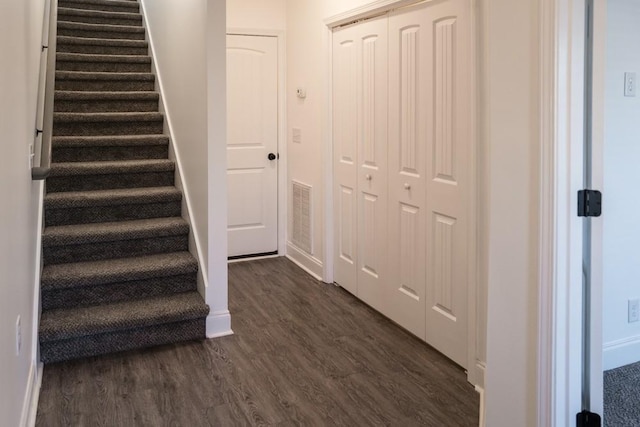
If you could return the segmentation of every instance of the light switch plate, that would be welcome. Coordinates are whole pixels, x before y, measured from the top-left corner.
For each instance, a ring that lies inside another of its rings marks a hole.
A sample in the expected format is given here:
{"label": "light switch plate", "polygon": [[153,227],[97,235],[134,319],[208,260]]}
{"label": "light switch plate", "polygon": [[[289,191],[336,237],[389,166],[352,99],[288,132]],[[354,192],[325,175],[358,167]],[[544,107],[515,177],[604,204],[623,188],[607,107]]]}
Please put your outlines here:
{"label": "light switch plate", "polygon": [[299,144],[302,142],[301,135],[301,129],[297,128],[293,128],[292,131],[292,141]]}

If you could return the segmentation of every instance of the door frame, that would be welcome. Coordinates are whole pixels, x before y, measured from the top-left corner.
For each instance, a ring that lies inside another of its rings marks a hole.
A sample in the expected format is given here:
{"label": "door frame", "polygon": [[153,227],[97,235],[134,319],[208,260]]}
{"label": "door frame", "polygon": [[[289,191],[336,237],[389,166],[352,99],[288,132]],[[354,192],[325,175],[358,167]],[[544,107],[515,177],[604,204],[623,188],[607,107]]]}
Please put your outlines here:
{"label": "door frame", "polygon": [[[478,84],[479,62],[478,54],[480,38],[475,36],[480,28],[478,24],[478,0],[466,0],[469,4],[469,16],[471,27],[469,44],[470,66],[470,133],[469,138],[471,145],[469,165],[471,165],[467,212],[469,216],[468,240],[470,248],[467,263],[468,278],[467,303],[468,314],[467,335],[467,380],[482,393],[484,387],[485,355],[479,353],[481,340],[485,340],[486,330],[486,280],[482,279],[479,259],[481,239],[479,233],[481,179],[479,163],[480,146],[480,132],[478,120],[479,102]],[[333,50],[332,35],[335,28],[354,21],[378,16],[400,8],[426,2],[422,0],[379,0],[325,19],[325,46],[328,53],[325,88],[327,99],[325,147],[323,159],[324,169],[324,190],[325,196],[323,213],[325,217],[323,279],[324,283],[334,283],[334,261],[335,244],[333,159],[334,153],[333,147]]]}
{"label": "door frame", "polygon": [[[286,96],[286,36],[285,31],[249,28],[228,27],[226,31],[226,35],[250,36],[265,37],[272,37],[277,39],[278,51],[277,65],[278,87],[277,91],[278,95],[277,127],[278,131],[278,136],[277,147],[279,156],[278,163],[277,201],[278,211],[278,240],[277,244],[278,250],[278,256],[286,256],[288,200],[287,182],[288,178],[287,155],[287,126],[286,113],[287,109]],[[254,260],[258,258],[248,258],[240,260]]]}
{"label": "door frame", "polygon": [[[540,143],[540,214],[538,334],[538,366],[537,405],[538,425],[559,426],[574,425],[576,414],[582,410],[582,277],[582,256],[583,248],[582,219],[577,216],[577,191],[583,188],[584,159],[585,33],[585,0],[541,0],[540,5],[541,138]],[[591,389],[590,401],[591,411],[602,414],[602,221],[592,219],[591,326]],[[601,2],[595,1],[594,48],[593,120],[592,127],[594,159],[602,158],[604,106],[604,62],[606,23],[606,6]],[[602,163],[594,162],[592,188],[602,189]]]}

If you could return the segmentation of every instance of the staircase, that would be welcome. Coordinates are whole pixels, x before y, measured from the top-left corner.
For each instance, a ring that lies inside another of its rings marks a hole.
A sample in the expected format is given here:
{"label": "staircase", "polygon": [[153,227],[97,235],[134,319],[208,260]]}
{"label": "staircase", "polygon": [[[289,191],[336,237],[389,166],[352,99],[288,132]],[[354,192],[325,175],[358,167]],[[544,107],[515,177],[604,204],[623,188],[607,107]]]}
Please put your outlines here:
{"label": "staircase", "polygon": [[39,335],[42,362],[48,363],[188,340],[205,339],[205,321],[209,309],[196,289],[198,262],[188,251],[189,225],[181,216],[182,194],[174,185],[175,163],[168,159],[169,138],[164,135],[164,117],[159,111],[159,100],[138,2],[132,0],[58,0],[57,53],[51,174],[47,180],[44,207],[45,226],[42,243],[44,265],[41,282],[42,311]]}

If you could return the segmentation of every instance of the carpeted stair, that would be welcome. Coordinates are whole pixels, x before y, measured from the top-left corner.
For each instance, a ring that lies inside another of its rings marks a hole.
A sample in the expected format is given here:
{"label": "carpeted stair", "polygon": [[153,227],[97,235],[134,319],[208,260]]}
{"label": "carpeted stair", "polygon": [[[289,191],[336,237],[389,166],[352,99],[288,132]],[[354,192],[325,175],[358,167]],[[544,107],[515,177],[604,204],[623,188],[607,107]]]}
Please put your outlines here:
{"label": "carpeted stair", "polygon": [[39,329],[41,360],[48,363],[205,337],[205,321],[209,309],[196,289],[198,263],[188,250],[190,226],[182,217],[182,194],[174,185],[175,163],[168,159],[169,138],[164,135],[164,117],[159,111],[159,102],[139,5],[136,0],[60,0],[58,4],[56,87],[54,105],[51,173],[47,180],[42,245],[44,266],[41,283],[42,314]]}

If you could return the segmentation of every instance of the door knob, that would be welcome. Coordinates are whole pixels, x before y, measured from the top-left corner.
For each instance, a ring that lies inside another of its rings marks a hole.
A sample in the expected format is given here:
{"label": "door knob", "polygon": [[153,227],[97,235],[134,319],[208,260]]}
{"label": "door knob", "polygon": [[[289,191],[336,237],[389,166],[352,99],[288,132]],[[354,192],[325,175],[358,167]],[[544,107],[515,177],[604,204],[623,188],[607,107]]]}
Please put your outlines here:
{"label": "door knob", "polygon": [[404,185],[404,189],[406,190],[410,190],[411,189],[411,185],[409,183],[405,183]]}
{"label": "door knob", "polygon": [[276,155],[274,153],[270,153],[268,154],[268,158],[271,162],[272,161],[276,159]]}
{"label": "door knob", "polygon": [[372,176],[370,174],[366,174],[365,177],[365,178],[367,181],[371,181],[372,180]]}

